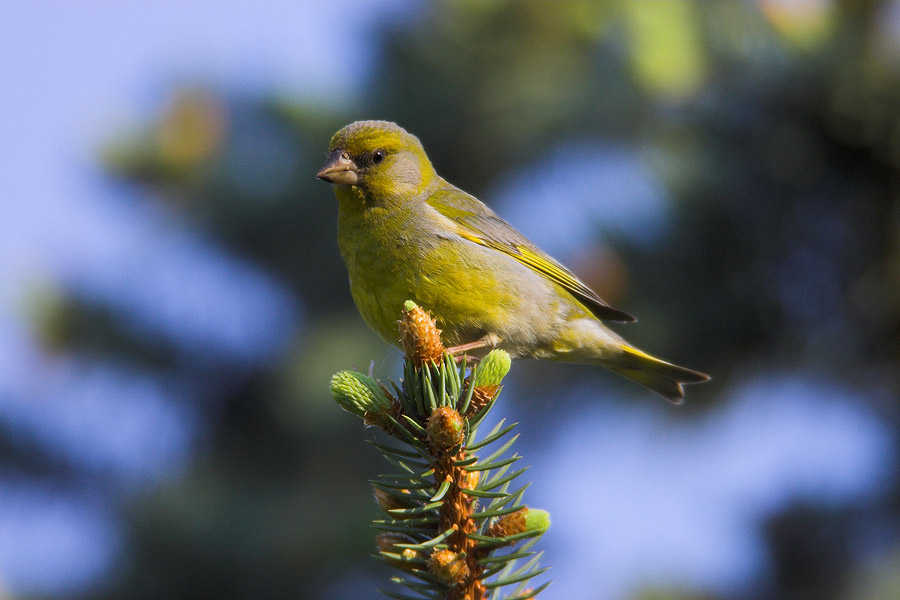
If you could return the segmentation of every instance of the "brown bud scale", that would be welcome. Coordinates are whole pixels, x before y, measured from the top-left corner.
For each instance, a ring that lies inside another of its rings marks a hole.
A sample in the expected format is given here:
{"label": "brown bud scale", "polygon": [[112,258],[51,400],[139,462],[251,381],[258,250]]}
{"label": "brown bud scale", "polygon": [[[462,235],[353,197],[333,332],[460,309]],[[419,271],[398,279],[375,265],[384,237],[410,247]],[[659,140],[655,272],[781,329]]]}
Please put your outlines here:
{"label": "brown bud scale", "polygon": [[476,415],[493,399],[500,387],[500,385],[494,385],[490,386],[486,386],[476,387],[473,392],[469,407],[466,413],[466,417],[472,417]]}
{"label": "brown bud scale", "polygon": [[528,508],[524,507],[517,511],[503,516],[492,523],[488,530],[488,535],[492,537],[503,537],[511,535],[515,535],[526,531],[526,516],[528,512]]}
{"label": "brown bud scale", "polygon": [[449,549],[439,549],[434,551],[429,559],[428,566],[429,572],[442,582],[450,586],[454,586],[464,582],[470,572],[464,555]]}
{"label": "brown bud scale", "polygon": [[441,331],[436,327],[435,320],[420,307],[416,306],[410,310],[405,309],[399,322],[400,341],[407,358],[412,361],[417,369],[431,362],[440,363],[445,350],[440,338]]}

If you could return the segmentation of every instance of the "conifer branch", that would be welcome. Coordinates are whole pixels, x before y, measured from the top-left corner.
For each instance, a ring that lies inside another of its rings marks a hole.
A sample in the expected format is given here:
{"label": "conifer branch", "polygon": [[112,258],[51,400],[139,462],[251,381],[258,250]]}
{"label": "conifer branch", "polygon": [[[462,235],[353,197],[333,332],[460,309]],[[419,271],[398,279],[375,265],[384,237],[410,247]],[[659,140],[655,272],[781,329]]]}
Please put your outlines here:
{"label": "conifer branch", "polygon": [[[506,351],[494,349],[479,363],[469,368],[446,352],[432,316],[408,300],[400,318],[400,340],[405,352],[404,377],[400,386],[390,381],[392,391],[368,375],[344,370],[332,376],[331,394],[343,409],[363,419],[366,426],[377,427],[405,446],[401,447],[372,442],[395,471],[372,480],[375,499],[387,518],[375,520],[377,557],[404,573],[391,580],[407,587],[404,592],[382,590],[387,597],[403,599],[462,600],[527,600],[536,596],[549,582],[536,589],[526,587],[529,581],[547,570],[539,567],[540,554],[530,549],[549,526],[549,513],[520,504],[526,485],[509,492],[510,484],[528,468],[509,469],[522,457],[509,453],[517,436],[509,436],[516,424],[506,426],[502,420],[488,435],[478,437],[478,426],[497,401],[511,361]],[[504,596],[499,596],[501,588],[516,586]]]}

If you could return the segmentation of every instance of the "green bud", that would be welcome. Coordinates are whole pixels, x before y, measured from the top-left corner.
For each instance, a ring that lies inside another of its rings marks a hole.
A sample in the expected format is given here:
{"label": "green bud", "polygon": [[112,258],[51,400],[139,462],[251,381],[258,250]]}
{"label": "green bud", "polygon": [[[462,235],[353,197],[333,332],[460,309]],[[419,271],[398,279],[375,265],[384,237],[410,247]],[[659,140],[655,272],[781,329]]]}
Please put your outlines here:
{"label": "green bud", "polygon": [[404,302],[404,309],[405,311],[409,311],[413,310],[417,307],[416,303],[410,300],[408,300]]}
{"label": "green bud", "polygon": [[475,379],[474,383],[475,387],[481,387],[499,385],[510,369],[511,363],[511,359],[508,353],[501,349],[494,349],[486,355],[484,359],[478,364],[475,370]]}
{"label": "green bud", "polygon": [[543,510],[525,507],[513,513],[508,514],[492,522],[488,529],[488,535],[499,538],[530,532],[538,532],[542,534],[549,528],[550,524],[549,512]]}
{"label": "green bud", "polygon": [[550,517],[547,511],[539,509],[528,509],[525,519],[525,531],[539,531],[542,533],[546,532],[550,525]]}
{"label": "green bud", "polygon": [[335,374],[332,378],[330,387],[332,396],[341,408],[360,417],[365,417],[367,413],[382,413],[391,409],[391,400],[378,383],[373,379],[363,374],[346,369]]}

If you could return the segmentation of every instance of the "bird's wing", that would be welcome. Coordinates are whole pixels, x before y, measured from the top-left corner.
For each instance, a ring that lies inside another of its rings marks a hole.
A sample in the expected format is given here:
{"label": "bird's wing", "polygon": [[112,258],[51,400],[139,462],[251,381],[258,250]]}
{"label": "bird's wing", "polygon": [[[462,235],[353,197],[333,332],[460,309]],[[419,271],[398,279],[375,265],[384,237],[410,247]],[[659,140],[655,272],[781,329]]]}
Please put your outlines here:
{"label": "bird's wing", "polygon": [[457,227],[456,233],[465,239],[480,245],[506,254],[562,287],[600,319],[623,322],[636,320],[634,316],[610,306],[566,268],[541,250],[477,199],[455,188],[446,188],[433,193],[426,202],[441,214],[455,223]]}

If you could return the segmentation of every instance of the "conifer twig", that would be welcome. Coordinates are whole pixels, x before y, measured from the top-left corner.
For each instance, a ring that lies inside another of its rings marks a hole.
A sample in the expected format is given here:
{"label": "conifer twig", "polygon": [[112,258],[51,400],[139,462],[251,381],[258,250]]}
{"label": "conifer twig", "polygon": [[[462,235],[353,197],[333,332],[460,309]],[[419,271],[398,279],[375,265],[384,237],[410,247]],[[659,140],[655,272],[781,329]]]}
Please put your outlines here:
{"label": "conifer twig", "polygon": [[[405,592],[382,590],[388,597],[403,599],[464,600],[500,599],[499,589],[515,585],[505,600],[526,600],[534,597],[549,584],[528,590],[528,581],[546,571],[538,566],[540,555],[530,549],[549,526],[549,514],[520,504],[525,485],[510,491],[511,483],[527,469],[511,467],[522,457],[508,453],[517,436],[508,437],[515,425],[504,426],[502,421],[487,435],[478,437],[478,427],[496,402],[502,389],[501,383],[510,368],[510,357],[504,350],[493,349],[479,364],[468,368],[464,359],[459,366],[444,347],[432,316],[409,300],[405,305],[399,323],[400,340],[405,352],[404,377],[400,386],[390,382],[393,392],[370,375],[344,370],[332,376],[331,394],[340,406],[396,439],[403,447],[372,442],[394,470],[372,481],[376,501],[387,517],[375,520],[377,556],[403,573],[391,580],[406,586]],[[482,450],[489,455],[483,459],[477,454]],[[514,546],[528,539],[517,551]]]}

